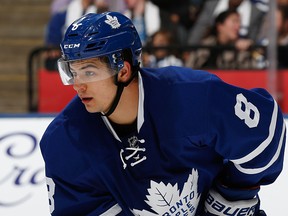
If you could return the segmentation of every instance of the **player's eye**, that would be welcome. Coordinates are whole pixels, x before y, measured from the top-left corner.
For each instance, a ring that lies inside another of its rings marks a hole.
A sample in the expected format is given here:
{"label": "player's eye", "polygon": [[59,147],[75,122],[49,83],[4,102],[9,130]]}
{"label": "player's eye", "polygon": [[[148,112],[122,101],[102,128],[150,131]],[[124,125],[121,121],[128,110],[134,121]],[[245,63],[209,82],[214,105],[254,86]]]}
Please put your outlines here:
{"label": "player's eye", "polygon": [[91,71],[86,71],[85,74],[85,76],[90,77],[95,76],[97,74],[95,72]]}

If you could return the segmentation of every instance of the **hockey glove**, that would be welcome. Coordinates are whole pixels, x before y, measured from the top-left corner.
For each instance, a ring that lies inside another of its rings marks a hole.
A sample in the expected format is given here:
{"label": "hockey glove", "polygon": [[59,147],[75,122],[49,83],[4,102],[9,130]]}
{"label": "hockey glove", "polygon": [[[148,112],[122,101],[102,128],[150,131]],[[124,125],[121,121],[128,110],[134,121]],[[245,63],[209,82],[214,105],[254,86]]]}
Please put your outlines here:
{"label": "hockey glove", "polygon": [[254,216],[266,216],[266,215],[263,211],[259,211],[259,200],[257,196],[251,199],[246,200],[232,201],[228,201],[217,192],[215,190],[211,189],[208,194],[207,198],[205,202],[205,211],[204,215],[207,216],[225,216],[229,215]]}

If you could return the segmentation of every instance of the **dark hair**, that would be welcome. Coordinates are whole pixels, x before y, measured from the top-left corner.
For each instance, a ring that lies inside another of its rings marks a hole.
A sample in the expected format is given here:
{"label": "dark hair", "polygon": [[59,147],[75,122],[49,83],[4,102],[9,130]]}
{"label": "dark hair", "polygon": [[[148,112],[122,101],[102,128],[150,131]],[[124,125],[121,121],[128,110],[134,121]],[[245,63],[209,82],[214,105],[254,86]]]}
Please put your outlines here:
{"label": "dark hair", "polygon": [[287,20],[288,18],[288,6],[278,5],[277,10],[280,12],[283,19],[283,20]]}
{"label": "dark hair", "polygon": [[175,39],[175,38],[171,31],[167,29],[163,28],[161,28],[161,29],[155,32],[151,37],[151,42],[152,44],[154,39],[157,35],[161,35],[161,34],[165,36],[167,39],[169,44],[172,44],[176,42]]}
{"label": "dark hair", "polygon": [[137,73],[139,69],[139,63],[136,65],[133,64],[133,56],[131,50],[132,49],[124,49],[122,50],[123,60],[128,62],[131,66],[132,71],[133,73]]}
{"label": "dark hair", "polygon": [[229,9],[227,10],[226,10],[222,12],[215,18],[213,27],[211,33],[212,34],[217,36],[218,32],[217,29],[217,25],[219,24],[223,24],[228,17],[233,14],[235,14],[239,15],[239,14],[236,9]]}
{"label": "dark hair", "polygon": [[[123,49],[122,52],[122,56],[123,60],[128,62],[131,66],[133,72],[137,73],[139,69],[139,65],[133,65],[133,58],[132,54],[131,49]],[[99,61],[107,65],[107,67],[112,69],[110,65],[112,64],[110,62],[108,56],[101,56],[97,58],[99,59]]]}
{"label": "dark hair", "polygon": [[131,66],[133,66],[132,55],[131,50],[129,49],[123,49],[122,52],[123,59],[124,61],[128,61],[129,62]]}

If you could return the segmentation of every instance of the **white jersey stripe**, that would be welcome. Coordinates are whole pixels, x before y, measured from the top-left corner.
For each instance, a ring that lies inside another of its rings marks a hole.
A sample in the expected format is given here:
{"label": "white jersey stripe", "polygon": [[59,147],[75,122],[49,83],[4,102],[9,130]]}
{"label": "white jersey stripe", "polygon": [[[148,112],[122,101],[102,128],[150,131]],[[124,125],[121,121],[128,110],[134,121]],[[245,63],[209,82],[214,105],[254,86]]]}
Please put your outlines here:
{"label": "white jersey stripe", "polygon": [[274,107],[272,116],[269,128],[269,134],[267,138],[255,149],[247,155],[241,158],[237,159],[229,160],[235,164],[242,164],[247,162],[253,159],[263,152],[269,145],[272,140],[274,136],[276,125],[277,118],[278,112],[278,107],[276,102],[274,99]]}
{"label": "white jersey stripe", "polygon": [[283,141],[286,128],[285,126],[285,122],[283,122],[283,126],[281,136],[277,150],[275,154],[268,164],[266,166],[259,168],[251,168],[253,169],[244,168],[237,164],[234,164],[237,169],[243,173],[248,174],[257,174],[261,172],[262,172],[267,169],[277,160],[279,156],[284,142]]}
{"label": "white jersey stripe", "polygon": [[101,216],[115,216],[121,212],[122,210],[122,208],[117,204],[116,204],[113,206],[105,212],[100,215]]}
{"label": "white jersey stripe", "polygon": [[144,122],[144,88],[142,78],[140,72],[138,73],[139,81],[139,96],[138,109],[137,124],[137,128],[138,132],[139,132]]}
{"label": "white jersey stripe", "polygon": [[[142,79],[140,72],[139,73],[139,94],[138,109],[137,124],[137,128],[138,132],[139,132],[144,122],[144,89]],[[107,117],[105,116],[101,116],[106,126],[112,134],[116,140],[117,139],[119,142],[123,142],[121,140],[111,125]]]}

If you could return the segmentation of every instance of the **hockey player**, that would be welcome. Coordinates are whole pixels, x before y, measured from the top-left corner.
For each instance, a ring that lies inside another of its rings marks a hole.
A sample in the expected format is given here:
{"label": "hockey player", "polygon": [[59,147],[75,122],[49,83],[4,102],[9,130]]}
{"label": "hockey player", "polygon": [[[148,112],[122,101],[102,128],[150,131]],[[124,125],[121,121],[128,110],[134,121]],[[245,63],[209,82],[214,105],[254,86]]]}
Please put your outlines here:
{"label": "hockey player", "polygon": [[274,99],[262,88],[248,90],[227,84],[208,72],[173,66],[159,69],[140,68],[141,42],[131,20],[116,11],[100,14],[88,14],[75,21],[67,30],[61,45],[63,56],[58,62],[58,68],[64,85],[73,85],[77,95],[50,124],[42,137],[40,145],[45,163],[50,209],[52,216],[103,216],[128,215],[153,216],[160,215],[167,216],[250,215],[265,215],[260,209],[260,200],[258,196],[260,186],[272,183],[282,170],[286,128],[280,109]]}

